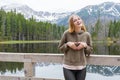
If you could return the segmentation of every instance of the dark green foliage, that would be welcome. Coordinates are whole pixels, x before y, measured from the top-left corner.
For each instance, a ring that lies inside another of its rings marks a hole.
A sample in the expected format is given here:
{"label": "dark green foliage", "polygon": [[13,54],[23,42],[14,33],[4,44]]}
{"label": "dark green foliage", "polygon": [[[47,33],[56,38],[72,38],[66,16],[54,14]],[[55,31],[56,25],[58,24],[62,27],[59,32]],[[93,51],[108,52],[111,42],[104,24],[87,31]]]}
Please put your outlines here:
{"label": "dark green foliage", "polygon": [[115,38],[120,38],[120,21],[113,20],[115,21],[111,21],[109,25],[109,30],[108,37]]}
{"label": "dark green foliage", "polygon": [[[30,40],[58,40],[62,37],[61,36],[63,33],[67,28],[66,26],[58,26],[57,24],[53,24],[49,22],[36,22],[36,21],[33,17],[29,19],[25,19],[23,15],[19,13],[16,14],[15,10],[13,13],[13,11],[9,12],[5,12],[5,11],[1,9],[0,12],[0,40]],[[104,25],[99,17],[101,15],[98,15],[98,19],[99,20],[97,20],[95,25],[92,25],[90,32],[92,35],[93,39],[104,40],[102,39],[110,38],[112,38],[110,39],[115,38],[119,39],[120,37],[120,21],[116,21],[116,20],[108,22],[109,23],[105,24]],[[89,16],[87,13],[85,17],[88,17]],[[86,11],[83,12],[86,13]]]}
{"label": "dark green foliage", "polygon": [[4,10],[0,10],[0,40],[59,40],[62,34],[65,30],[66,28],[63,26],[59,26],[55,24],[52,24],[48,22],[36,22],[34,18],[33,17],[29,19],[25,19],[23,15],[19,13],[16,14],[15,10],[13,13],[13,11],[9,12],[6,13]]}

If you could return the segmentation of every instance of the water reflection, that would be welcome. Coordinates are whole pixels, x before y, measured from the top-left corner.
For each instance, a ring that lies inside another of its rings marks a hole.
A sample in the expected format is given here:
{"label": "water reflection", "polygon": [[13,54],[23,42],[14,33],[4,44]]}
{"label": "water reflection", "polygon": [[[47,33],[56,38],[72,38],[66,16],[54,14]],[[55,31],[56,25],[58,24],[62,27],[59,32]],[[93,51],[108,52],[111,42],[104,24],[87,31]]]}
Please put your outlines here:
{"label": "water reflection", "polygon": [[16,73],[18,71],[22,71],[23,67],[23,63],[17,62],[0,62],[0,74],[3,75],[7,73],[5,72]]}
{"label": "water reflection", "polygon": [[[35,76],[37,77],[46,78],[44,77],[49,78],[57,78],[61,79],[61,78],[63,79],[64,78],[63,75],[62,64],[54,63],[47,63],[41,62],[43,63],[36,63],[35,68]],[[117,79],[113,77],[116,76],[117,76],[118,79],[118,75],[120,79],[120,66],[105,66],[91,65],[87,65],[87,76],[88,79],[85,80],[89,80],[89,79],[88,77],[90,77],[92,75],[97,74],[96,76],[101,75],[101,77],[109,77],[110,79],[111,80],[115,80]],[[0,75],[7,75],[11,76],[9,75],[15,76],[19,75],[20,76],[24,76],[24,74],[23,63],[9,62],[0,62],[0,67],[1,65],[0,70]],[[96,80],[98,80],[94,78],[92,77],[94,80]],[[104,80],[106,79],[102,79],[100,80]]]}
{"label": "water reflection", "polygon": [[120,55],[119,51],[120,53],[120,44],[114,43],[115,44],[103,43],[94,43],[93,46],[93,50],[94,48],[93,52],[94,54],[103,55]]}
{"label": "water reflection", "polygon": [[[0,52],[15,52],[20,53],[18,52],[27,53],[61,53],[58,49],[58,43],[31,43],[29,44],[1,44],[0,47]],[[116,44],[118,43],[114,44],[109,44],[105,43],[107,44],[103,43],[105,44],[99,43],[94,43],[93,46],[93,50],[94,48],[93,53],[93,54],[106,55],[120,55],[120,44]]]}
{"label": "water reflection", "polygon": [[[20,52],[25,53],[53,53],[57,54],[58,53],[62,53],[58,50],[57,46],[58,48],[58,43],[41,43],[37,44],[39,43],[34,44],[30,43],[32,44],[0,44],[0,52],[11,52],[22,53]],[[119,75],[120,77],[120,67],[118,66],[104,66],[92,65],[88,65],[87,68],[87,73],[90,74],[88,73],[96,74],[96,73],[103,76],[110,76]],[[120,53],[120,44],[108,44],[94,43],[93,46],[93,50],[94,48],[93,53],[94,51],[93,55],[94,54],[103,55],[101,54],[108,55],[119,55]],[[24,75],[23,64],[24,63],[10,62],[0,62],[0,73],[1,75],[5,75],[6,73],[10,72],[9,75],[14,73],[14,75],[19,74],[16,72],[22,73],[19,75]],[[43,72],[46,66],[49,71],[48,71],[49,73],[51,69],[54,69],[55,73],[56,74],[52,73],[55,75],[59,74],[57,75],[60,75],[56,77],[60,77],[63,76],[62,73],[62,68],[61,64],[57,64],[57,65],[53,63],[52,64],[50,63],[37,63],[36,66],[36,76],[38,76],[42,77],[43,74],[40,73],[43,73],[42,70]],[[52,68],[48,68],[51,64]],[[37,69],[40,69],[40,71],[39,70]]]}
{"label": "water reflection", "polygon": [[96,73],[100,74],[104,76],[109,76],[120,75],[120,66],[104,66],[92,65],[88,65],[87,68],[87,72],[92,73]]}
{"label": "water reflection", "polygon": [[27,53],[60,53],[60,51],[58,49],[58,43],[31,43],[27,44],[1,44],[0,47],[0,52],[15,52],[20,53],[18,52]]}

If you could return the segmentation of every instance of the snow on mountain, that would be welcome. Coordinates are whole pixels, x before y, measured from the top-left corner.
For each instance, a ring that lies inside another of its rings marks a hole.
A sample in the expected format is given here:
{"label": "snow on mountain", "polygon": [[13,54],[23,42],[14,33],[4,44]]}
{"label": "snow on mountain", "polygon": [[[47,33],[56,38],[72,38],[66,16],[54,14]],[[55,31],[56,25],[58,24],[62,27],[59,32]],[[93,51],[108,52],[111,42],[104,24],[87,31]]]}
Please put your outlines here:
{"label": "snow on mountain", "polygon": [[89,15],[93,15],[93,12],[96,12],[97,14],[98,10],[100,14],[105,15],[109,15],[113,16],[118,17],[120,16],[120,3],[106,2],[104,3],[103,3],[99,5],[87,6],[86,8],[88,11]]}
{"label": "snow on mountain", "polygon": [[12,4],[1,6],[1,8],[8,12],[8,11],[12,11],[10,10],[15,11],[17,12],[15,13],[20,13],[24,15],[26,19],[28,19],[32,17],[35,19],[37,20],[35,21],[42,21],[55,22],[57,19],[62,18],[68,15],[69,14],[71,13],[54,13],[39,11],[40,12],[35,11],[31,8],[26,5],[20,4],[15,4],[17,3],[13,4]]}
{"label": "snow on mountain", "polygon": [[46,21],[58,24],[59,25],[66,25],[68,24],[67,20],[68,22],[68,18],[70,14],[75,13],[79,15],[84,20],[86,25],[93,24],[97,21],[98,17],[104,22],[105,21],[112,20],[116,19],[116,20],[120,19],[120,3],[108,2],[104,2],[104,3],[97,5],[89,5],[83,8],[73,12],[59,13],[55,12],[57,13],[53,13],[40,11],[39,12],[34,10],[26,5],[20,4],[7,4],[3,6],[0,7],[2,8],[6,11],[10,11],[12,10],[17,12],[15,13],[20,13],[24,15],[26,19],[28,19],[32,17],[35,19],[37,20],[35,21]]}
{"label": "snow on mountain", "polygon": [[[85,7],[74,12],[75,13],[79,15],[84,21],[86,25],[94,25],[98,19],[99,17],[103,23],[104,22],[106,21],[107,22],[110,20],[120,20],[120,3],[108,2],[104,2],[104,3],[97,5],[89,5]],[[61,25],[62,24],[67,25],[68,16],[66,17],[62,18],[64,19],[59,20],[58,24]]]}
{"label": "snow on mountain", "polygon": [[106,3],[103,3],[97,6],[98,8],[101,12],[101,13],[108,14],[114,16],[120,16],[120,7],[119,9],[120,5],[119,3],[108,2],[104,2]]}

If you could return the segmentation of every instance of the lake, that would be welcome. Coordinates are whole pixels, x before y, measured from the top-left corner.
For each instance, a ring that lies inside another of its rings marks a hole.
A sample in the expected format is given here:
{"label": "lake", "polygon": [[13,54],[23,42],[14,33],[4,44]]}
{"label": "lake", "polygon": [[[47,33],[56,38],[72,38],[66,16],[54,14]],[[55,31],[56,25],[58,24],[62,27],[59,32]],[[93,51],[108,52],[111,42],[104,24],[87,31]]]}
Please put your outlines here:
{"label": "lake", "polygon": [[[22,53],[20,52],[25,53],[47,53],[62,54],[58,49],[58,47],[57,49],[58,43],[34,43],[36,44],[30,43],[32,44],[0,44],[0,52],[11,52]],[[86,80],[92,79],[93,80],[98,80],[98,77],[101,80],[116,80],[120,79],[120,66],[105,66],[91,65],[87,65],[87,75]],[[35,70],[35,76],[40,77],[59,78],[63,78],[62,66],[61,64],[53,63],[36,63]],[[24,76],[24,74],[23,63],[11,62],[0,62],[0,74],[3,75],[9,75],[14,76],[14,75],[18,76],[19,75]],[[108,44],[94,43],[93,46],[94,50],[92,51],[94,52],[93,54],[101,55],[105,54],[103,55],[119,55],[120,53],[120,44]]]}
{"label": "lake", "polygon": [[[58,50],[58,43],[32,43],[26,44],[28,43],[24,44],[0,44],[0,52],[13,52],[22,53],[20,52],[25,53],[56,53],[54,54],[58,53],[62,53]],[[93,54],[104,55],[120,55],[120,44],[118,43],[111,44],[109,43],[102,43],[104,44],[100,43],[93,43]]]}

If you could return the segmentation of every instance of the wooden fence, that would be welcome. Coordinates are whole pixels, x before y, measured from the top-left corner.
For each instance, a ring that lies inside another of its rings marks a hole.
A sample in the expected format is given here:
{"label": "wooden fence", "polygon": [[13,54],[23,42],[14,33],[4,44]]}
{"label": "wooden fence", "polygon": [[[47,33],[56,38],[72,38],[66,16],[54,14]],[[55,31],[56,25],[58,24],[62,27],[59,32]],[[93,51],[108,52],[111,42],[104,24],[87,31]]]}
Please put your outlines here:
{"label": "wooden fence", "polygon": [[[63,54],[59,54],[55,53],[57,54],[47,53],[7,53],[1,52],[0,55],[0,61],[7,62],[23,62],[24,64],[24,75],[26,76],[0,76],[0,80],[62,80],[60,79],[49,79],[45,78],[35,77],[35,63],[40,62],[45,62],[49,63],[47,62],[58,63],[62,63],[63,58]],[[97,65],[103,65],[116,66],[120,66],[120,55],[113,55],[115,56],[111,55],[92,55],[89,57],[87,57],[87,62],[88,64]]]}

